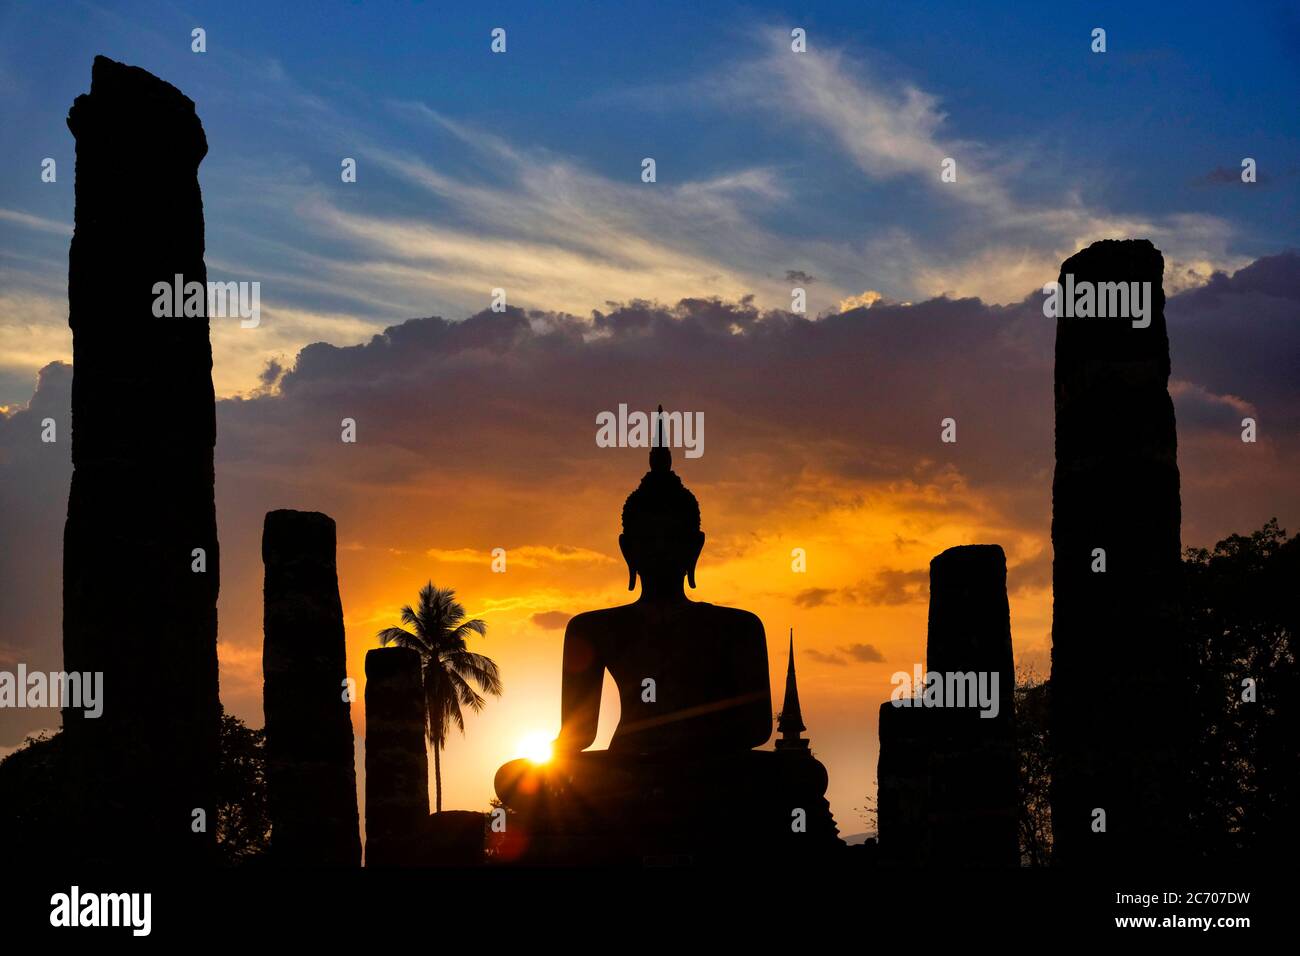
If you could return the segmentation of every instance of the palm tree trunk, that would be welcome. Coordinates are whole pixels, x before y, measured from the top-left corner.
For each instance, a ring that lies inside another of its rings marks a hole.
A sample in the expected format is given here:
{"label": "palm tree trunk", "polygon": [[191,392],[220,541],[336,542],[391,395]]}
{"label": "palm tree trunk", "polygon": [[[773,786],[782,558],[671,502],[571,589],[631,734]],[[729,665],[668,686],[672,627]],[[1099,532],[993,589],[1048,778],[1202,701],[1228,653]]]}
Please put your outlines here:
{"label": "palm tree trunk", "polygon": [[433,743],[435,771],[436,801],[436,812],[441,812],[442,796],[441,771],[440,764],[440,747],[437,741]]}

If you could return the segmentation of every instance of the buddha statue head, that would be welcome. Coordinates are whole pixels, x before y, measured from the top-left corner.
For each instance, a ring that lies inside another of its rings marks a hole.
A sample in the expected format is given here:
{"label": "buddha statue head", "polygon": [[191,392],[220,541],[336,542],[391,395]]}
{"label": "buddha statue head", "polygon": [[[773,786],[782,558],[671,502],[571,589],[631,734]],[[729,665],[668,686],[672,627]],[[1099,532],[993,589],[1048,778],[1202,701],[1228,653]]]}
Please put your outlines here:
{"label": "buddha statue head", "polygon": [[697,500],[672,470],[672,457],[663,435],[662,406],[659,406],[658,428],[649,456],[650,469],[626,500],[622,512],[623,533],[619,536],[619,545],[629,570],[629,590],[635,590],[637,575],[642,579],[643,591],[663,592],[679,590],[683,576],[695,587],[694,571],[706,537],[700,529],[700,513]]}

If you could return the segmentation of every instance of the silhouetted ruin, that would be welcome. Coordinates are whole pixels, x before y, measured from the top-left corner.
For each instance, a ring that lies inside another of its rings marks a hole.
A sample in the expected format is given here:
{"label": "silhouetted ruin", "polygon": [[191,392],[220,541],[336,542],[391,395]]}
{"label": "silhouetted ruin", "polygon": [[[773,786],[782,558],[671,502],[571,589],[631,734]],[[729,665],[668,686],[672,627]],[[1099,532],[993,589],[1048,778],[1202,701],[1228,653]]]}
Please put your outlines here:
{"label": "silhouetted ruin", "polygon": [[70,761],[77,769],[73,801],[78,838],[70,841],[81,855],[100,860],[208,860],[214,851],[214,787],[220,716],[216,643],[219,558],[214,502],[215,415],[207,309],[189,317],[161,318],[154,314],[154,285],[177,277],[206,284],[203,213],[197,170],[208,146],[192,100],[146,71],[99,56],[94,59],[90,93],[76,98],[66,122],[76,140],[75,230],[69,254],[69,323],[73,331],[72,476],[64,541],[64,670],[103,673],[103,716],[88,720],[77,707],[63,711]]}
{"label": "silhouetted ruin", "polygon": [[923,709],[897,707],[888,700],[880,704],[878,730],[877,796],[876,803],[878,839],[881,862],[897,866],[921,866],[929,860],[931,836],[928,814],[931,784],[930,765],[933,742],[932,729],[934,712]]}
{"label": "silhouetted ruin", "polygon": [[[931,561],[927,661],[927,671],[945,675],[970,675],[975,679],[951,684],[967,695],[966,706],[946,706],[933,711],[930,804],[931,837],[929,863],[944,866],[1017,866],[1019,861],[1017,826],[1017,757],[1014,724],[1014,667],[1006,585],[1006,556],[999,545],[970,545],[947,549]],[[997,674],[996,716],[971,700],[984,676]]]}
{"label": "silhouetted ruin", "polygon": [[[650,453],[650,469],[624,504],[620,546],[627,562],[630,591],[641,578],[641,595],[632,604],[576,615],[568,624],[564,641],[560,733],[552,763],[539,765],[520,758],[499,768],[494,784],[501,801],[515,811],[510,825],[520,830],[524,858],[532,863],[720,862],[785,853],[827,853],[844,849],[825,798],[827,771],[805,748],[790,747],[798,712],[797,691],[787,698],[786,747],[779,752],[754,750],[771,737],[772,721],[766,640],[760,619],[746,611],[689,600],[683,591],[683,577],[694,587],[697,561],[704,543],[697,500],[671,468],[671,453],[661,438]],[[604,671],[608,669],[618,688],[622,716],[606,751],[583,751],[595,738]]]}
{"label": "silhouetted ruin", "polygon": [[1167,388],[1170,371],[1160,253],[1148,240],[1106,241],[1093,244],[1062,263],[1061,284],[1093,283],[1099,299],[1103,283],[1150,283],[1149,314],[1141,319],[1062,317],[1057,322],[1055,386],[1056,464],[1053,488],[1053,644],[1051,673],[1054,861],[1068,865],[1176,857],[1182,848],[1186,815],[1185,742],[1186,673],[1176,620],[1180,553],[1180,505],[1174,410]]}
{"label": "silhouetted ruin", "polygon": [[931,560],[926,673],[939,675],[939,705],[925,706],[924,685],[915,688],[910,700],[884,702],[880,707],[877,814],[882,861],[895,865],[940,865],[946,867],[1014,866],[1019,862],[1017,826],[1017,756],[1014,727],[1014,669],[1003,549],[996,545],[973,545],[950,548]]}
{"label": "silhouetted ruin", "polygon": [[360,866],[361,856],[352,730],[347,689],[345,632],[336,572],[336,532],[334,520],[322,513],[279,510],[266,514],[262,544],[265,567],[263,673],[268,796],[272,826],[270,852],[279,863]]}
{"label": "silhouetted ruin", "polygon": [[425,710],[422,687],[420,654],[412,648],[391,647],[369,650],[365,657],[366,687],[365,693],[366,867],[419,864],[419,837],[429,816],[428,777],[428,756],[425,743]]}

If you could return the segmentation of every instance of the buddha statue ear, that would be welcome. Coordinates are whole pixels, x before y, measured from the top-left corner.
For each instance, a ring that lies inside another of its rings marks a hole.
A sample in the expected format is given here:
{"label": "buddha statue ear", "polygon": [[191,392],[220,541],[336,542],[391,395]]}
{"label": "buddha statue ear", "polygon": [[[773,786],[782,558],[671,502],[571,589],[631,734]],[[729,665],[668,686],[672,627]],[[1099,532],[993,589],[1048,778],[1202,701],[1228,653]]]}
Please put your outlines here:
{"label": "buddha statue ear", "polygon": [[689,585],[692,589],[696,589],[695,572],[696,566],[705,541],[705,536],[703,532],[699,532],[697,543],[693,550],[689,563],[687,571],[687,578]]}
{"label": "buddha statue ear", "polygon": [[619,541],[620,550],[627,564],[629,575],[628,591],[634,591],[637,577],[637,572],[631,558],[628,553],[625,534],[620,534],[618,541]]}

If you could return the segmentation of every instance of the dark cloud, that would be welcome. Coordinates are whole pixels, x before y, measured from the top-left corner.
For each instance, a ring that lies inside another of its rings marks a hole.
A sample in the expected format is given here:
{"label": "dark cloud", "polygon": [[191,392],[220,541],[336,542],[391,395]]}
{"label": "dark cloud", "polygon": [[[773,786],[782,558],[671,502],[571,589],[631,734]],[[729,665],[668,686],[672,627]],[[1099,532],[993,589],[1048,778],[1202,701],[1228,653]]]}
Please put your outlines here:
{"label": "dark cloud", "polygon": [[848,662],[841,656],[835,653],[827,653],[814,649],[810,648],[804,650],[804,654],[809,658],[820,663],[836,666],[846,666]]}
{"label": "dark cloud", "polygon": [[544,629],[556,630],[564,628],[573,615],[560,611],[549,611],[533,614],[530,619],[533,624]]}
{"label": "dark cloud", "polygon": [[844,591],[845,599],[852,603],[867,605],[901,605],[924,600],[928,597],[929,568],[908,570],[884,569],[878,573],[874,580],[861,582],[857,585]]}
{"label": "dark cloud", "polygon": [[811,648],[804,650],[805,655],[814,661],[833,666],[848,666],[850,662],[867,663],[883,662],[884,658],[878,649],[869,644],[858,643],[842,646],[831,652],[825,652]]}
{"label": "dark cloud", "polygon": [[815,277],[808,273],[802,270],[786,270],[785,277],[788,282],[795,283],[802,285],[810,285],[816,281]]}
{"label": "dark cloud", "polygon": [[[0,669],[10,670],[21,661],[31,670],[59,669],[62,659],[62,535],[71,471],[70,409],[72,366],[56,361],[39,372],[36,390],[28,407],[0,414]],[[41,728],[59,727],[61,720],[58,711],[4,708],[0,710],[0,749],[20,742],[26,734]],[[54,419],[54,443],[42,442],[43,421]],[[104,560],[113,560],[111,550],[105,550]]]}
{"label": "dark cloud", "polygon": [[270,386],[275,384],[283,374],[285,370],[278,358],[273,358],[268,360],[264,368],[259,374],[259,380],[263,386]]}
{"label": "dark cloud", "polygon": [[794,605],[805,608],[814,608],[827,603],[828,599],[836,593],[836,589],[820,588],[811,588],[798,592],[793,599]]}
{"label": "dark cloud", "polygon": [[[260,634],[259,533],[265,511],[281,507],[322,510],[337,518],[341,545],[382,527],[385,540],[369,543],[411,554],[517,540],[524,509],[534,541],[612,552],[621,502],[645,467],[645,450],[597,448],[594,416],[622,404],[704,412],[706,453],[696,460],[674,455],[680,475],[701,499],[709,562],[717,545],[734,553],[781,530],[764,523],[803,494],[806,508],[862,507],[877,493],[913,513],[958,518],[978,495],[992,542],[1003,528],[1049,534],[1053,439],[1052,380],[1054,329],[1037,293],[1010,307],[946,298],[814,318],[757,310],[752,303],[689,298],[671,306],[640,302],[613,306],[588,318],[533,312],[480,313],[458,323],[436,318],[411,319],[358,346],[315,344],[302,349],[273,392],[218,402],[217,495],[223,559],[221,639],[255,647]],[[1300,430],[1300,257],[1292,253],[1267,258],[1168,300],[1186,544],[1206,545],[1277,515],[1286,527],[1300,524],[1296,437]],[[57,363],[44,369],[30,408],[0,414],[0,649],[48,667],[60,660],[60,549],[69,474],[69,367]],[[835,593],[810,587],[791,598],[800,607],[849,602],[898,605],[925,599],[926,568],[896,568]],[[1011,571],[1013,586],[1046,581],[1045,554]],[[1259,420],[1260,442],[1242,444],[1236,402],[1246,402]],[[0,714],[0,746],[39,724],[19,727],[9,710]],[[42,446],[37,423],[48,414],[59,423],[59,443]],[[940,420],[957,418],[958,443],[939,442]],[[340,419],[356,419],[358,443],[340,443]],[[445,515],[479,531],[475,540],[451,534]],[[724,516],[746,534],[711,535]]]}
{"label": "dark cloud", "polygon": [[1243,170],[1240,166],[1233,168],[1219,165],[1194,181],[1206,185],[1236,185],[1248,188],[1254,185],[1266,185],[1272,181],[1272,177],[1264,170],[1256,168],[1256,182],[1252,184],[1243,183],[1241,177]]}

